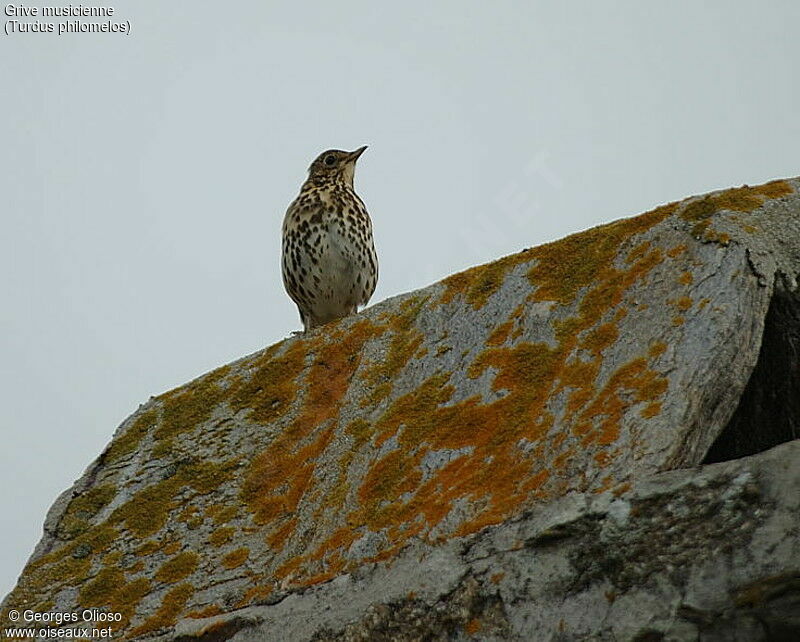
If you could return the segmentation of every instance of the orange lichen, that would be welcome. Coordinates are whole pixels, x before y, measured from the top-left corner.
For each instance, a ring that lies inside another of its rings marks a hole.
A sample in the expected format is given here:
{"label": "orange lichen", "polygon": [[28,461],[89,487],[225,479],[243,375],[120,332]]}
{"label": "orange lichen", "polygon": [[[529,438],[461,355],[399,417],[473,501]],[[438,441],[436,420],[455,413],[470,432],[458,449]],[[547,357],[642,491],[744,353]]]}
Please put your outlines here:
{"label": "orange lichen", "polygon": [[599,325],[589,331],[580,342],[580,347],[587,350],[590,350],[593,354],[598,355],[604,350],[616,342],[619,336],[619,332],[616,323],[607,322]]}
{"label": "orange lichen", "polygon": [[704,236],[704,240],[712,240],[717,242],[721,245],[726,246],[730,244],[731,238],[729,234],[725,233],[714,233],[710,230],[707,230]]}
{"label": "orange lichen", "polygon": [[466,625],[465,628],[465,632],[470,635],[473,635],[477,633],[482,629],[482,625],[480,620],[476,618],[472,618]]}
{"label": "orange lichen", "polygon": [[186,614],[186,618],[197,619],[201,619],[214,616],[222,613],[222,608],[215,604],[213,604],[198,610],[192,611]]}
{"label": "orange lichen", "polygon": [[649,419],[660,414],[662,404],[659,402],[651,402],[648,406],[643,409],[640,414],[644,418]]}
{"label": "orange lichen", "polygon": [[499,325],[495,329],[490,335],[486,342],[486,345],[491,346],[499,346],[505,343],[510,333],[514,323],[514,319],[509,319],[509,320]]}
{"label": "orange lichen", "polygon": [[[493,336],[488,349],[477,356],[466,374],[474,378],[491,368],[495,398],[488,404],[475,397],[453,404],[449,373],[438,373],[396,400],[375,420],[358,419],[343,432],[353,437],[342,457],[335,482],[315,513],[315,519],[323,519],[322,506],[339,514],[350,484],[356,483],[358,505],[343,517],[347,527],[313,546],[309,552],[288,557],[276,575],[300,583],[323,581],[346,566],[342,556],[360,526],[387,534],[392,546],[376,554],[375,559],[387,559],[411,537],[418,537],[440,525],[459,500],[469,500],[474,515],[458,524],[453,534],[464,535],[507,518],[531,497],[546,496],[552,470],[536,467],[536,460],[523,457],[516,444],[524,442],[566,449],[552,454],[553,470],[563,471],[574,457],[562,434],[549,435],[555,419],[545,406],[560,389],[568,390],[567,415],[559,419],[562,425],[572,425],[600,468],[608,465],[613,455],[607,448],[617,440],[622,416],[630,406],[651,404],[666,391],[666,380],[649,368],[645,359],[637,359],[616,369],[598,392],[595,387],[603,351],[618,339],[618,323],[627,312],[618,307],[625,291],[663,260],[662,251],[645,243],[635,247],[624,270],[613,265],[620,245],[636,233],[644,232],[675,210],[674,204],[640,217],[585,233],[562,243],[558,256],[555,247],[540,248],[506,261],[504,269],[509,269],[512,263],[539,259],[528,275],[537,287],[534,298],[568,305],[583,291],[576,315],[557,324],[558,347],[524,342],[512,347],[504,346],[514,319],[507,320]],[[455,287],[478,308],[493,291],[493,278],[462,275],[449,281],[447,299]],[[391,437],[396,445],[371,464],[361,481],[347,476],[354,455],[365,448],[382,448]],[[423,478],[421,463],[426,454],[443,450],[463,452]],[[591,267],[578,266],[575,274],[565,275],[558,264],[590,246]],[[261,506],[267,516],[289,515],[279,493],[268,500],[262,495]],[[282,549],[296,523],[275,522],[282,535],[269,540],[271,545]],[[589,361],[575,357],[576,349],[588,353]],[[614,480],[606,475],[600,483],[607,488]],[[656,346],[650,356],[661,354]],[[515,319],[525,311],[517,309]]]}
{"label": "orange lichen", "polygon": [[731,238],[726,234],[718,234],[709,229],[711,217],[717,212],[723,210],[742,212],[751,212],[763,205],[765,201],[793,194],[794,190],[786,180],[776,180],[762,185],[753,187],[745,186],[729,189],[715,194],[711,194],[697,198],[686,205],[680,215],[682,219],[695,223],[691,231],[696,237],[727,244]]}
{"label": "orange lichen", "polygon": [[693,300],[688,296],[683,296],[676,300],[675,304],[681,312],[685,312],[691,308],[693,304]]}
{"label": "orange lichen", "polygon": [[[399,447],[374,464],[361,486],[359,494],[363,507],[362,518],[372,530],[413,521],[413,515],[421,514],[431,527],[447,516],[456,497],[469,497],[476,503],[485,507],[483,515],[461,526],[457,533],[464,534],[504,518],[511,507],[544,484],[549,476],[546,469],[532,474],[531,463],[519,458],[514,449],[508,448],[522,438],[534,441],[542,438],[551,422],[543,411],[554,377],[554,352],[545,345],[522,344],[513,349],[506,348],[489,351],[474,365],[478,368],[493,367],[499,369],[492,388],[513,392],[490,405],[479,405],[474,398],[455,406],[441,406],[453,392],[442,381],[430,380],[416,391],[398,400],[383,420],[383,434],[395,433]],[[635,402],[663,394],[666,383],[637,362],[617,374],[596,403],[611,408],[616,400],[621,411],[624,404],[613,396],[619,388],[631,392]],[[458,458],[448,463],[428,483],[420,483],[418,462],[427,449],[455,448],[470,446],[477,451],[468,458]],[[615,416],[600,424],[589,436],[602,445],[610,444],[616,436],[610,426],[620,418]],[[397,497],[416,488],[416,494],[407,501],[399,501]],[[476,469],[474,461],[492,461]],[[596,408],[590,407],[586,414],[599,415]]]}
{"label": "orange lichen", "polygon": [[235,518],[239,510],[238,506],[233,505],[225,507],[215,506],[219,510],[212,511],[207,509],[206,514],[212,518],[215,525],[225,524]]}
{"label": "orange lichen", "polygon": [[331,570],[308,577],[304,582],[304,584],[309,586],[313,586],[324,583],[329,581],[335,577],[338,572],[334,570]]}
{"label": "orange lichen", "polygon": [[241,566],[248,558],[250,554],[250,550],[245,547],[234,550],[223,557],[221,562],[223,567],[230,570]]}
{"label": "orange lichen", "polygon": [[209,541],[213,546],[218,547],[230,541],[233,537],[236,531],[234,527],[220,527],[209,535]]}
{"label": "orange lichen", "polygon": [[166,555],[171,555],[178,551],[181,547],[181,543],[177,541],[171,541],[173,542],[168,542],[163,545],[161,551]]}
{"label": "orange lichen", "polygon": [[263,600],[273,593],[274,589],[271,585],[261,585],[257,586],[253,586],[246,591],[241,601],[235,606],[240,607],[252,603],[257,603]]}
{"label": "orange lichen", "polygon": [[277,527],[272,527],[275,529],[266,537],[266,542],[269,547],[274,550],[281,550],[281,549],[294,531],[297,525],[297,521],[295,517],[276,521]]}
{"label": "orange lichen", "polygon": [[518,265],[530,262],[531,250],[526,250],[516,254],[510,255],[490,263],[474,267],[446,278],[441,282],[446,288],[439,301],[440,305],[449,303],[458,295],[463,296],[468,304],[477,310],[482,308],[493,294],[499,290],[508,272]]}
{"label": "orange lichen", "polygon": [[579,422],[589,422],[594,427],[581,439],[584,446],[594,443],[604,446],[615,442],[618,437],[620,421],[623,411],[632,403],[649,402],[666,392],[667,384],[665,379],[648,368],[645,359],[636,359],[617,369],[603,388],[579,416]]}
{"label": "orange lichen", "polygon": [[[534,295],[535,300],[556,302],[565,305],[574,301],[580,290],[591,285],[601,269],[613,269],[611,265],[623,241],[638,233],[642,233],[663,220],[676,210],[677,204],[673,203],[658,208],[640,216],[611,223],[529,250],[530,257],[538,260],[528,273],[528,278],[537,289]],[[633,261],[634,267],[662,252],[656,249]]]}
{"label": "orange lichen", "polygon": [[627,481],[617,485],[612,492],[615,497],[619,497],[628,492],[632,487],[631,483]]}
{"label": "orange lichen", "polygon": [[611,458],[610,454],[606,451],[600,451],[595,454],[594,457],[596,464],[601,467],[605,467],[611,462]]}
{"label": "orange lichen", "polygon": [[156,574],[155,579],[160,582],[172,584],[185,578],[191,574],[197,568],[199,557],[195,552],[189,551],[185,551],[172,558],[163,564]]}
{"label": "orange lichen", "polygon": [[285,544],[295,526],[295,519],[285,519],[296,512],[298,504],[311,486],[318,460],[332,439],[340,405],[353,375],[360,361],[362,347],[378,330],[370,321],[360,319],[347,330],[336,328],[327,337],[327,342],[317,338],[315,344],[303,346],[314,349],[314,367],[309,368],[300,415],[251,463],[244,481],[241,494],[259,524],[270,524],[271,534],[266,538],[271,547],[280,548]]}
{"label": "orange lichen", "polygon": [[648,354],[651,359],[654,359],[662,355],[667,349],[667,346],[664,342],[658,341],[651,344],[648,350]]}
{"label": "orange lichen", "polygon": [[686,244],[680,244],[667,251],[667,255],[671,258],[676,258],[687,250]]}
{"label": "orange lichen", "polygon": [[462,294],[468,289],[471,277],[467,271],[454,274],[446,278],[441,282],[445,289],[438,303],[443,305],[451,303],[457,295]]}
{"label": "orange lichen", "polygon": [[502,572],[497,572],[491,575],[489,579],[493,584],[497,584],[504,578],[505,574],[505,573],[501,571]]}
{"label": "orange lichen", "polygon": [[679,277],[678,281],[683,285],[688,286],[692,284],[694,280],[693,272],[686,271]]}
{"label": "orange lichen", "polygon": [[782,180],[774,180],[753,188],[758,193],[768,199],[775,199],[790,195],[794,193],[794,188],[786,180]]}
{"label": "orange lichen", "polygon": [[652,245],[650,241],[644,241],[638,245],[632,250],[628,254],[625,259],[625,263],[629,264],[634,262],[638,260],[645,255]]}

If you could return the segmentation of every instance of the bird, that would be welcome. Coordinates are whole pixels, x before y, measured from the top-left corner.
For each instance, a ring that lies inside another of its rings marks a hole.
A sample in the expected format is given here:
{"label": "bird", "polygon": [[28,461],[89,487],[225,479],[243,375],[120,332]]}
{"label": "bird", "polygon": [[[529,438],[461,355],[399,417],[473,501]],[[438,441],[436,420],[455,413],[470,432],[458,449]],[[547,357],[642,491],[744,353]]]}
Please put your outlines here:
{"label": "bird", "polygon": [[351,152],[334,149],[323,152],[311,164],[299,194],[288,207],[282,223],[282,278],[285,289],[298,308],[304,333],[331,321],[356,313],[359,307],[367,305],[377,285],[378,263],[373,237],[372,223],[366,207],[354,190],[355,163],[368,147],[364,146]]}

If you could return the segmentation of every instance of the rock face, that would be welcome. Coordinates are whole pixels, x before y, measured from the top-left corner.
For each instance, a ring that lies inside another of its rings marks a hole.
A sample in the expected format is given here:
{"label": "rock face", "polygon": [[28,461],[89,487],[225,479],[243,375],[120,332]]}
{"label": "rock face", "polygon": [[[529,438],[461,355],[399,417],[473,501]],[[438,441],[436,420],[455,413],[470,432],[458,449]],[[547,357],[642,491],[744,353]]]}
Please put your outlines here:
{"label": "rock face", "polygon": [[146,403],[119,427],[111,443],[77,483],[57,500],[45,521],[45,534],[2,609],[79,613],[94,608],[120,614],[112,626],[117,639],[202,640],[406,640],[434,639],[559,640],[800,640],[800,441],[779,445],[800,436],[800,179],[790,179],[691,198],[480,266],[232,363]]}

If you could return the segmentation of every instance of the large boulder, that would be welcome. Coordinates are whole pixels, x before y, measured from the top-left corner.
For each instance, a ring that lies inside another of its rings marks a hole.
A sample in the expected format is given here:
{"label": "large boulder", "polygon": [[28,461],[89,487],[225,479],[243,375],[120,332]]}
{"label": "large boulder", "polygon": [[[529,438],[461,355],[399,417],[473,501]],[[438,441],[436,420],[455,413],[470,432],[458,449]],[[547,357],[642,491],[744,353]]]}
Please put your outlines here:
{"label": "large boulder", "polygon": [[800,592],[800,446],[798,442],[763,451],[797,437],[800,424],[800,179],[790,179],[690,198],[477,267],[229,364],[147,402],[120,426],[107,448],[47,514],[44,536],[1,610],[77,613],[93,609],[117,614],[111,627],[123,639],[206,640],[538,639],[749,640],[800,634],[797,609]]}

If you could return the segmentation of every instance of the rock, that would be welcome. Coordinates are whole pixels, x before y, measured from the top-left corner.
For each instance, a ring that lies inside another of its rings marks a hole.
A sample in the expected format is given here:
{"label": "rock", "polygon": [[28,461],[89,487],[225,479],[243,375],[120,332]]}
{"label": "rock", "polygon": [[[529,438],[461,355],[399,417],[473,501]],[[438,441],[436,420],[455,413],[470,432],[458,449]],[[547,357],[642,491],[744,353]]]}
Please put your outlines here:
{"label": "rock", "polygon": [[792,179],[694,197],[468,270],[422,290],[391,299],[350,318],[270,347],[148,401],[119,427],[110,445],[48,513],[43,538],[2,608],[70,613],[92,608],[120,615],[111,628],[126,639],[191,640],[395,640],[450,639],[763,640],[800,638],[800,544],[797,536],[800,495],[799,441],[800,421],[800,194],[800,179]]}

